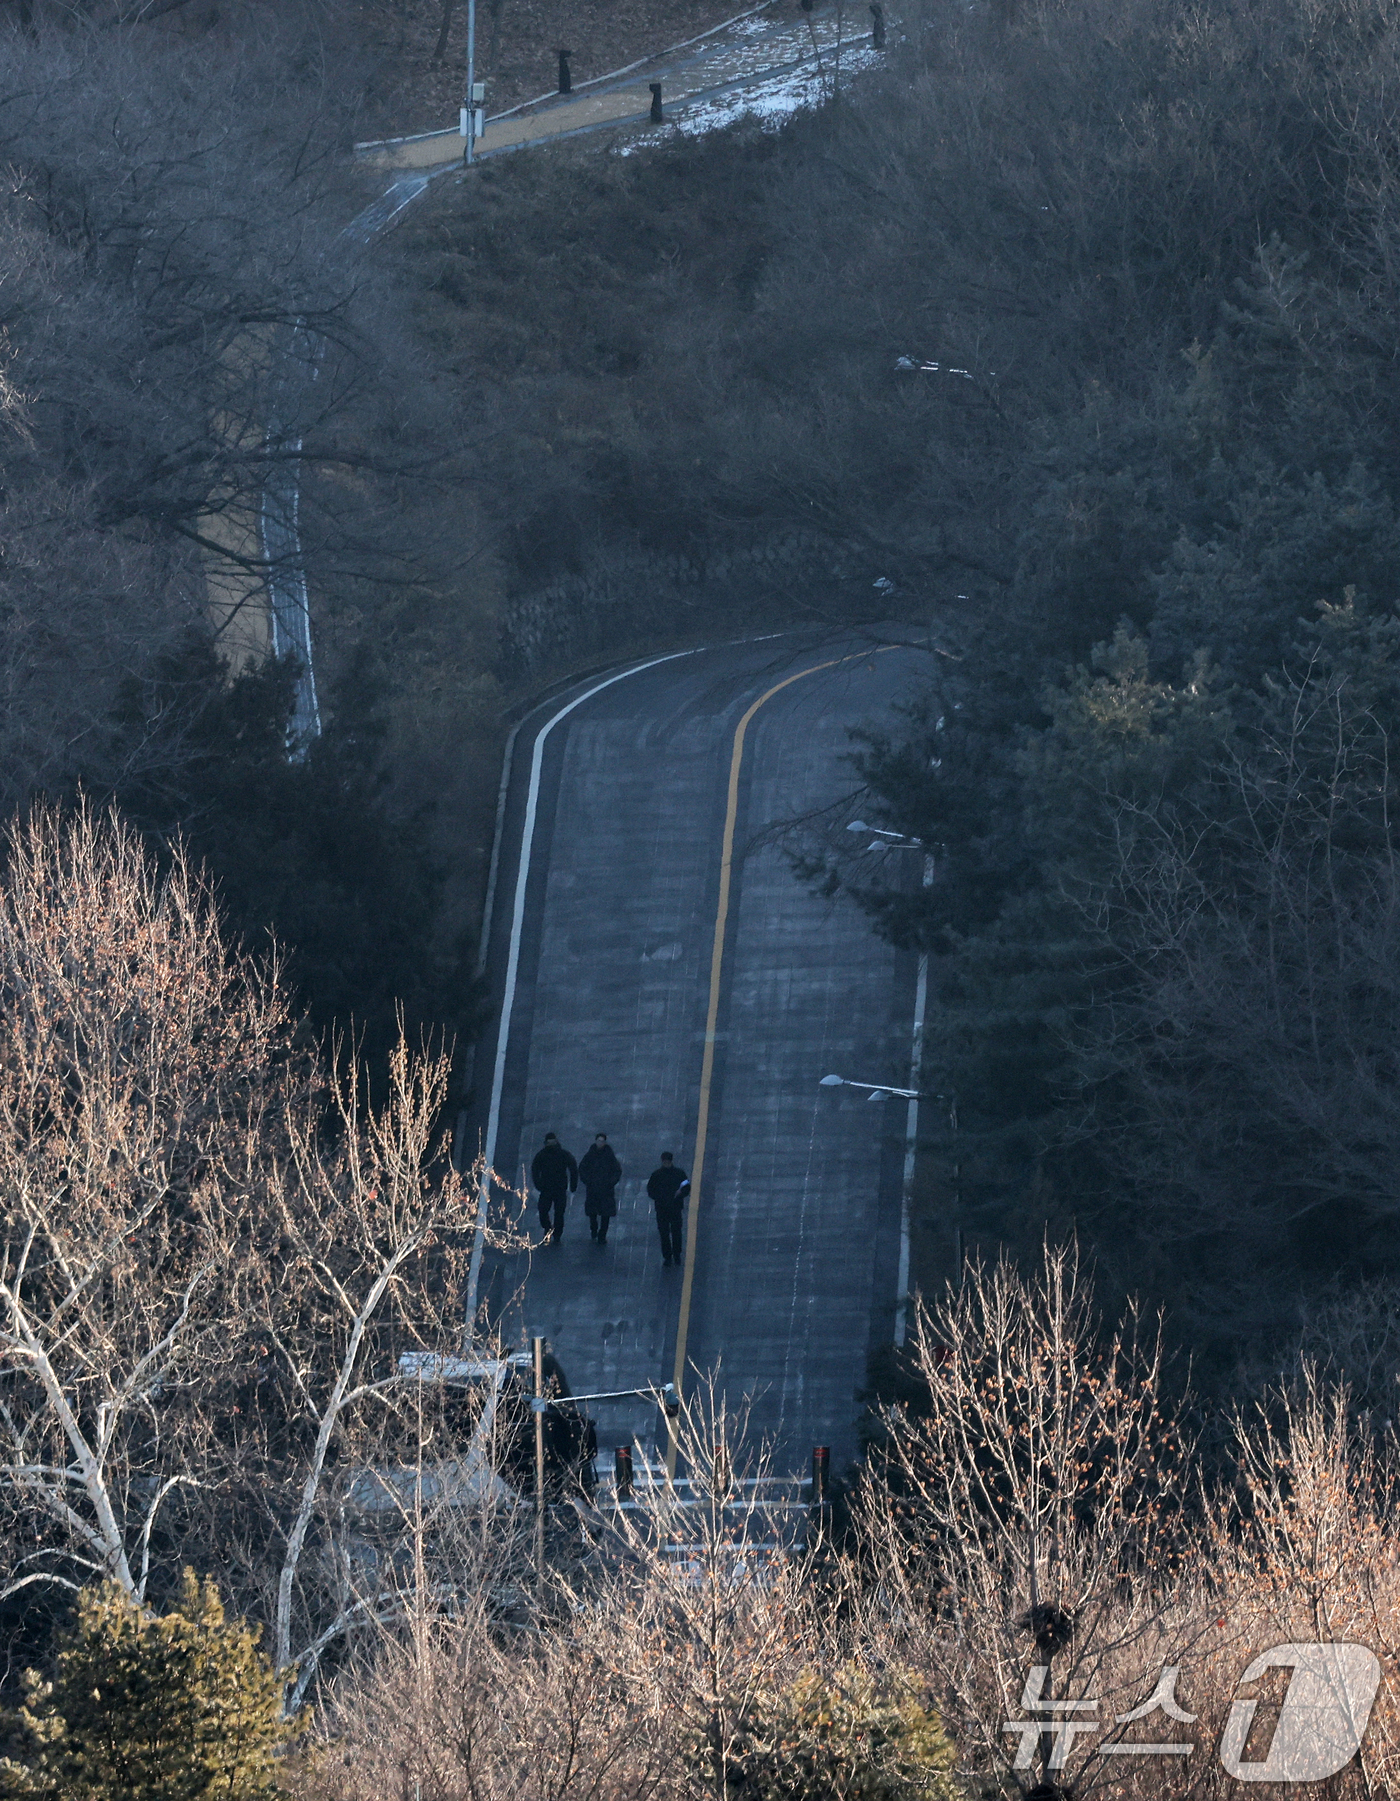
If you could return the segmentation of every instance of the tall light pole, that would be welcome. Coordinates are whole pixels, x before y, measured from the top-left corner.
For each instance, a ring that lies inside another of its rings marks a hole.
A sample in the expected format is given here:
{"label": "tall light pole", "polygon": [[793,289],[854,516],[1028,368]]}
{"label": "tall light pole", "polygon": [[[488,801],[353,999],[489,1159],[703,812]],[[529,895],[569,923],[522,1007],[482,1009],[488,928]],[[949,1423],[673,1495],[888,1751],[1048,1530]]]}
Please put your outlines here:
{"label": "tall light pole", "polygon": [[[954,1208],[958,1210],[960,1169],[956,1150],[958,1129],[957,1096],[883,1084],[863,1083],[832,1074],[819,1078],[822,1087],[848,1086],[866,1091],[872,1102],[893,1096],[907,1101],[905,1154],[901,1193],[900,1242],[897,1301],[894,1336],[895,1346],[902,1346],[907,1339],[910,1267],[911,1263],[910,1224],[913,1179],[916,1167],[918,1106],[921,1099],[948,1101],[949,1123],[954,1145]],[[922,1059],[922,1004],[915,1026],[912,1075],[917,1079]],[[922,968],[918,997],[921,1003],[926,1000],[926,957],[921,959]],[[961,1281],[962,1259],[960,1226],[955,1229],[956,1260]]]}
{"label": "tall light pole", "polygon": [[[911,1202],[917,1155],[918,1116],[929,971],[929,953],[923,949],[918,960],[909,1080],[909,1089],[885,1090],[907,1098],[905,1152],[902,1178],[900,1244],[894,1343],[902,1348],[907,1336],[911,1254],[910,1235]],[[934,883],[935,861],[921,839],[868,825],[862,820],[854,820],[845,829],[855,832],[873,832],[874,840],[867,849],[906,849],[923,851],[922,885],[925,890]],[[951,1118],[956,1133],[956,1104],[953,1100]],[[836,1078],[823,1078],[825,1085],[834,1085]]]}
{"label": "tall light pole", "polygon": [[[911,1253],[910,1224],[913,1185],[916,1165],[919,1099],[917,1093],[909,1099],[906,1116],[906,1140],[901,1192],[901,1232],[894,1341],[897,1347],[903,1347],[907,1335]],[[929,969],[929,952],[923,949],[918,960],[909,1082],[916,1092],[922,1077],[923,1050]],[[926,852],[923,863],[922,886],[926,890],[933,884],[935,870],[934,857]]]}
{"label": "tall light pole", "polygon": [[480,110],[484,97],[484,83],[477,83],[475,74],[476,0],[468,0],[467,73],[466,99],[461,111],[460,131],[465,140],[464,161],[468,166],[474,162],[474,144],[484,128],[484,112]]}

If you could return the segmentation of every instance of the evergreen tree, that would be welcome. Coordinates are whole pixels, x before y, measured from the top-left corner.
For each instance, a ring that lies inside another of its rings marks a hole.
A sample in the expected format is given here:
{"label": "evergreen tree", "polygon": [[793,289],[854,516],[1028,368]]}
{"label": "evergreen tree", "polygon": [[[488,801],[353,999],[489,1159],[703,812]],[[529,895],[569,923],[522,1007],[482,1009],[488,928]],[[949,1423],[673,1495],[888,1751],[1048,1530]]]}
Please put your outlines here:
{"label": "evergreen tree", "polygon": [[282,1681],[258,1646],[259,1629],[226,1618],[216,1586],[186,1570],[177,1607],[159,1618],[131,1600],[117,1583],[102,1583],[81,1593],[73,1627],[59,1651],[51,1683],[32,1670],[26,1673],[27,1700],[16,1722],[24,1753],[0,1764],[0,1793],[59,1801],[263,1801],[280,1793],[277,1761],[299,1728],[281,1717]]}
{"label": "evergreen tree", "polygon": [[[723,1767],[723,1791],[747,1801],[952,1801],[961,1791],[953,1775],[954,1747],[911,1673],[895,1667],[878,1679],[853,1663],[829,1672],[808,1668],[788,1684],[761,1687],[742,1710],[740,1728]],[[691,1763],[709,1788],[721,1774],[711,1737],[698,1742]]]}
{"label": "evergreen tree", "polygon": [[238,937],[260,951],[274,935],[286,960],[288,978],[319,1036],[352,1026],[376,1085],[382,1085],[402,1025],[410,1043],[439,1032],[464,1044],[475,1031],[479,1006],[466,938],[440,932],[445,875],[426,814],[406,816],[387,793],[381,692],[365,658],[358,659],[330,692],[327,730],[300,759],[288,758],[288,733],[297,669],[294,661],[269,662],[230,679],[211,646],[194,637],[124,684],[108,741],[83,783],[89,794],[113,800],[153,845],[181,840],[216,883],[222,914]]}

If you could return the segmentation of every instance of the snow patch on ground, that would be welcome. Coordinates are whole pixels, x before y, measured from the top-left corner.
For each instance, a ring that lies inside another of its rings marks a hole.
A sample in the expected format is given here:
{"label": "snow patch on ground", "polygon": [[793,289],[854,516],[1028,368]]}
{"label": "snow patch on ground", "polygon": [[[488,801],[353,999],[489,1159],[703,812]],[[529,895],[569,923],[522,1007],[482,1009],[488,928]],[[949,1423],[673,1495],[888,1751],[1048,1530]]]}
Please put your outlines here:
{"label": "snow patch on ground", "polygon": [[[752,83],[689,106],[679,102],[674,117],[668,121],[674,131],[687,136],[698,136],[726,128],[742,120],[756,119],[764,130],[776,130],[798,111],[815,109],[830,98],[833,60],[829,51],[823,55],[824,75],[813,64]],[[883,60],[868,44],[844,47],[841,62],[841,78],[843,86],[847,79]],[[645,147],[645,141],[619,147],[617,154],[628,156]]]}

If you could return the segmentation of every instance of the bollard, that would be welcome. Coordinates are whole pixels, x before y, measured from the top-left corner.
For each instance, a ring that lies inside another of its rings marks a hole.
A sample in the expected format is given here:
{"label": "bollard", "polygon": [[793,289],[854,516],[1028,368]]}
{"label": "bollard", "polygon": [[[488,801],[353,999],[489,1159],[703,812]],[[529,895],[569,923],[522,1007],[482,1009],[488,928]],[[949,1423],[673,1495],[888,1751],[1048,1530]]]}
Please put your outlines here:
{"label": "bollard", "polygon": [[570,94],[572,90],[572,85],[569,61],[572,54],[571,50],[561,48],[558,53],[558,92],[562,95]]}
{"label": "bollard", "polygon": [[869,9],[873,18],[872,37],[872,44],[874,48],[881,49],[885,47],[886,41],[886,29],[883,6],[879,0],[872,0]]}
{"label": "bollard", "polygon": [[616,1447],[614,1476],[615,1498],[618,1502],[632,1499],[633,1489],[633,1462],[631,1446]]}
{"label": "bollard", "polygon": [[655,123],[663,122],[662,97],[662,86],[660,82],[649,83],[651,95],[650,120]]}
{"label": "bollard", "polygon": [[827,1503],[829,1495],[830,1449],[826,1446],[814,1446],[812,1454],[812,1483],[811,1504],[815,1507],[821,1507]]}

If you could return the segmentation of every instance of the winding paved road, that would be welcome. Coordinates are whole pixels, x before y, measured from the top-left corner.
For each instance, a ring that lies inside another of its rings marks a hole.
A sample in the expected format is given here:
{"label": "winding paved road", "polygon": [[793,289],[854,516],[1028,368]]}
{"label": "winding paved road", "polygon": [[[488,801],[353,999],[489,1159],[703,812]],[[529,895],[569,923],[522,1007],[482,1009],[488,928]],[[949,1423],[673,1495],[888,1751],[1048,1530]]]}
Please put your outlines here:
{"label": "winding paved road", "polygon": [[[773,1443],[778,1468],[802,1469],[815,1442],[831,1444],[836,1467],[856,1453],[859,1398],[871,1346],[890,1337],[896,1303],[903,1107],[817,1086],[828,1070],[869,1080],[907,1081],[913,974],[848,902],[819,899],[795,879],[773,827],[837,802],[853,788],[848,728],[886,714],[926,667],[920,650],[860,636],[836,640],[790,635],[676,655],[581,684],[532,715],[516,738],[506,799],[487,968],[494,1001],[505,1003],[499,1038],[478,1048],[476,1132],[503,1178],[519,1181],[548,1129],[579,1157],[597,1130],[607,1131],[625,1169],[608,1246],[591,1243],[579,1193],[571,1205],[562,1244],[487,1267],[487,1293],[508,1339],[547,1335],[579,1391],[611,1390],[719,1368],[727,1402],[750,1408],[751,1429]],[[665,1148],[698,1175],[683,1269],[664,1269],[645,1181]],[[600,1443],[655,1443],[658,1420],[649,1405],[599,1407]]]}

